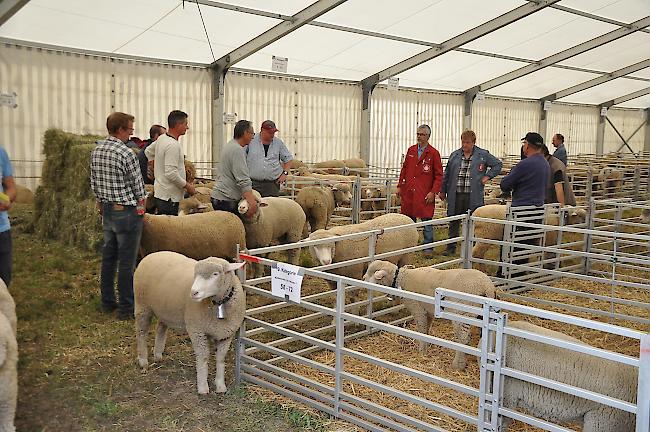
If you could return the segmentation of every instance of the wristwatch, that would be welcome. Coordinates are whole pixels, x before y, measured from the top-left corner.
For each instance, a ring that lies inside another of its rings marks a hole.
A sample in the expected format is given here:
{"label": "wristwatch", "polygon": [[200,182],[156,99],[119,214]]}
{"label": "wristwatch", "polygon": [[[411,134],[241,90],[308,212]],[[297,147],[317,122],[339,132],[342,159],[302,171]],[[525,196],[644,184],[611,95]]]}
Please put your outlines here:
{"label": "wristwatch", "polygon": [[281,173],[285,175],[285,176],[289,175],[289,172],[285,170],[286,171],[284,171]]}

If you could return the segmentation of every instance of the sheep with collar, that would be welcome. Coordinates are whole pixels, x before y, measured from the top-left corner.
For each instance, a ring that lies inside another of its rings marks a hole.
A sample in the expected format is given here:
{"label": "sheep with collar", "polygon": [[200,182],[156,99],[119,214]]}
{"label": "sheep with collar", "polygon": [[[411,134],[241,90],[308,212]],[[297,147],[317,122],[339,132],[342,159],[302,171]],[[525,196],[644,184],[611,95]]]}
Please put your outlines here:
{"label": "sheep with collar", "polygon": [[[488,276],[478,270],[468,269],[459,269],[441,270],[430,267],[415,268],[408,266],[399,269],[395,264],[386,261],[376,260],[369,265],[363,279],[368,282],[389,286],[424,295],[435,297],[435,289],[439,287],[495,299],[496,293],[496,288]],[[407,299],[402,300],[414,318],[418,332],[427,334],[435,313],[435,305]],[[470,344],[471,333],[468,325],[454,321],[453,326],[455,337],[458,342],[466,345]],[[457,351],[451,367],[462,371],[466,366],[465,353]],[[426,348],[426,342],[419,340],[419,351],[424,354]]]}
{"label": "sheep with collar", "polygon": [[241,267],[243,263],[232,264],[223,259],[213,257],[198,261],[174,252],[163,251],[149,255],[140,262],[134,276],[135,319],[138,363],[145,370],[148,366],[148,355],[147,338],[153,314],[159,319],[156,334],[154,352],[154,361],[160,361],[165,347],[167,327],[187,331],[192,342],[196,358],[197,386],[199,394],[209,394],[208,377],[209,339],[216,344],[216,377],[214,382],[218,393],[227,391],[224,376],[225,367],[224,360],[232,340],[244,319],[246,304],[245,295],[240,282],[234,271]]}

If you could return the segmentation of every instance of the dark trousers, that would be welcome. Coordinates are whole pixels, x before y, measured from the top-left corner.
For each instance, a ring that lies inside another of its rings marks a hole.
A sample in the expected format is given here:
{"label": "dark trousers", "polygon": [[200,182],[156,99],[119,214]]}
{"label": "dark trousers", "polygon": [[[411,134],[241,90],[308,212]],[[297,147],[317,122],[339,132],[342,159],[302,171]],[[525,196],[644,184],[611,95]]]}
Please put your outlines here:
{"label": "dark trousers", "polygon": [[8,230],[0,233],[0,277],[8,287],[11,281],[12,267],[12,243],[11,230]]}
{"label": "dark trousers", "polygon": [[158,214],[163,215],[170,215],[177,216],[179,211],[179,202],[174,202],[170,200],[165,201],[159,198],[155,198],[155,203],[157,210]]}
{"label": "dark trousers", "polygon": [[[470,193],[457,193],[456,195],[455,206],[453,215],[460,215],[465,214],[469,210],[470,202]],[[459,233],[460,226],[462,221],[458,220],[449,222],[449,238],[458,237]],[[451,243],[447,245],[447,250],[454,252],[456,249],[457,243]]]}
{"label": "dark trousers", "polygon": [[238,201],[222,200],[218,200],[211,197],[211,202],[214,210],[227,211],[239,216],[238,209]]}
{"label": "dark trousers", "polygon": [[[530,239],[525,239],[517,240],[517,244],[522,244],[538,246],[539,244],[539,238],[532,238]],[[519,265],[525,265],[529,263],[529,258],[528,257],[524,258],[518,258],[512,260],[512,264]],[[517,277],[527,273],[525,270],[513,269],[511,272],[511,277]],[[521,234],[525,235],[525,232],[535,228],[523,227],[517,227],[517,232]],[[516,253],[521,252],[528,249],[513,247],[512,250],[512,254]],[[542,219],[535,219],[533,220],[526,221],[527,223],[538,224],[542,224]],[[496,277],[503,277],[502,269],[503,268],[499,267]],[[501,246],[500,251],[500,257],[502,256],[503,246]]]}
{"label": "dark trousers", "polygon": [[[117,308],[121,313],[133,313],[134,304],[133,283],[133,276],[137,252],[139,247],[144,217],[137,215],[135,206],[125,206],[121,210],[115,209],[113,203],[103,203],[103,224],[104,242],[102,254],[101,279],[100,285],[102,306],[107,309]],[[114,283],[117,270],[117,285],[119,296],[119,304],[115,298]]]}
{"label": "dark trousers", "polygon": [[[433,225],[428,225],[423,227],[423,244],[429,244],[434,242],[434,236]],[[429,221],[433,218],[420,218],[422,222]],[[408,216],[413,220],[414,223],[417,222],[417,218],[412,216]],[[425,249],[424,252],[432,252],[432,249]]]}
{"label": "dark trousers", "polygon": [[265,181],[256,180],[252,180],[252,185],[253,189],[258,191],[262,197],[278,197],[280,190],[280,186],[277,182],[273,180]]}

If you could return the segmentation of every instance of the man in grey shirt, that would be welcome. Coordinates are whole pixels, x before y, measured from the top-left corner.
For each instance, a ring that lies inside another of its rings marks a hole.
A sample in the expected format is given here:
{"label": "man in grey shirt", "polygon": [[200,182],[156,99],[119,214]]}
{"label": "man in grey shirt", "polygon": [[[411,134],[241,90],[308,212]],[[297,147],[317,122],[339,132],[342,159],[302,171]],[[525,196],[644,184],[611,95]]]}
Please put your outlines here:
{"label": "man in grey shirt", "polygon": [[564,135],[557,133],[552,138],[552,144],[556,149],[553,154],[554,157],[558,159],[566,166],[568,165],[568,159],[566,149],[564,145]]}
{"label": "man in grey shirt", "polygon": [[246,160],[244,147],[249,144],[254,134],[252,123],[247,120],[241,120],[236,123],[234,130],[234,138],[225,145],[222,151],[218,176],[211,194],[211,201],[215,210],[228,211],[238,215],[238,202],[244,197],[248,202],[249,206],[248,217],[252,216],[257,211],[257,204],[252,192],[252,185]]}
{"label": "man in grey shirt", "polygon": [[280,186],[285,180],[288,174],[290,162],[293,158],[292,154],[285,145],[282,140],[274,136],[278,130],[274,122],[270,120],[267,120],[262,123],[260,133],[256,134],[246,149],[247,157],[247,163],[250,171],[253,188],[259,192],[262,197],[279,195]]}

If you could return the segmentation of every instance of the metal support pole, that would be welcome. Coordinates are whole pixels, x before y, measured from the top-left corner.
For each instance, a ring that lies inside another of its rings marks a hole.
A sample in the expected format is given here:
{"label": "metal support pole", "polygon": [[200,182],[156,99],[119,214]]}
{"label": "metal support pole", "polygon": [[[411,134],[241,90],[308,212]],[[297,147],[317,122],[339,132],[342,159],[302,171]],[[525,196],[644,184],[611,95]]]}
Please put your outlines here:
{"label": "metal support pole", "polygon": [[650,108],[645,109],[646,117],[644,145],[644,151],[650,153]]}
{"label": "metal support pole", "polygon": [[545,142],[549,141],[546,136],[547,132],[547,112],[544,108],[544,104],[545,102],[546,101],[542,100],[540,106],[540,115],[539,128],[538,133],[544,138]]}
{"label": "metal support pole", "polygon": [[345,288],[340,278],[337,282],[336,313],[336,334],[335,357],[335,382],[334,405],[334,410],[337,416],[337,418],[340,411],[340,395],[342,387],[342,379],[341,374],[343,371],[343,358],[341,350],[344,348],[344,325],[342,315],[345,305]]}
{"label": "metal support pole", "polygon": [[[599,114],[599,120],[597,128],[596,147],[596,155],[603,155],[604,149],[604,138],[606,122],[606,117]],[[599,105],[598,109],[600,112],[601,107]]]}
{"label": "metal support pole", "polygon": [[464,109],[463,126],[463,130],[468,130],[472,128],[472,114],[473,102],[479,90],[478,86],[468,90],[463,93],[464,99]]}
{"label": "metal support pole", "polygon": [[363,159],[368,166],[370,163],[371,133],[371,96],[375,86],[367,85],[362,85],[362,104],[361,119],[360,142],[360,158]]}
{"label": "metal support pole", "polygon": [[[626,140],[611,121],[608,117],[605,116],[606,121],[608,122],[615,132],[623,142],[624,144],[632,154],[636,156],[634,152]],[[620,152],[620,147],[619,150]]]}
{"label": "metal support pole", "polygon": [[221,148],[223,144],[224,134],[225,92],[225,77],[227,70],[218,66],[212,69],[213,87],[212,120],[212,179],[217,179],[217,169],[220,158]]}
{"label": "metal support pole", "polygon": [[351,214],[353,224],[356,224],[360,222],[361,200],[362,193],[360,176],[359,178],[358,175],[354,182],[353,189],[352,216]]}
{"label": "metal support pole", "polygon": [[[596,207],[594,199],[590,197],[589,201],[589,205],[587,217],[587,230],[593,230],[594,228],[594,222]],[[591,252],[593,241],[593,237],[590,231],[584,235],[584,247],[583,251],[587,253]],[[590,273],[591,261],[590,257],[585,257],[583,264],[583,274],[587,275]]]}
{"label": "metal support pole", "polygon": [[460,256],[463,261],[463,268],[467,269],[471,269],[472,267],[471,259],[472,255],[472,241],[470,240],[474,238],[474,222],[472,221],[470,216],[471,214],[470,210],[467,210],[466,218],[462,220],[462,228],[463,238],[461,244],[461,252]]}

